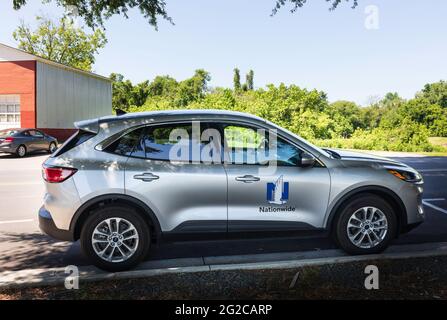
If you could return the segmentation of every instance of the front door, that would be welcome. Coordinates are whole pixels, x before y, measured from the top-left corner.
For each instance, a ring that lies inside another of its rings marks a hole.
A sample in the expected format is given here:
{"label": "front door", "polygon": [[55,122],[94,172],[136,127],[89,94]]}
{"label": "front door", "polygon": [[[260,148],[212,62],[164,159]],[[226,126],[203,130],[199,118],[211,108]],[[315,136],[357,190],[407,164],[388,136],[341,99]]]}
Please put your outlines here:
{"label": "front door", "polygon": [[[258,128],[241,125],[227,124],[223,129],[228,159],[234,159],[238,161],[226,161],[225,166],[228,177],[228,231],[233,232],[259,231],[306,230],[322,227],[327,207],[330,188],[330,179],[328,169],[317,162],[314,167],[300,167],[300,157],[304,151],[300,148],[287,140],[278,136],[275,150],[268,150],[268,134],[262,135],[258,132]],[[276,159],[276,166],[267,167],[260,159],[263,154],[267,159]]]}

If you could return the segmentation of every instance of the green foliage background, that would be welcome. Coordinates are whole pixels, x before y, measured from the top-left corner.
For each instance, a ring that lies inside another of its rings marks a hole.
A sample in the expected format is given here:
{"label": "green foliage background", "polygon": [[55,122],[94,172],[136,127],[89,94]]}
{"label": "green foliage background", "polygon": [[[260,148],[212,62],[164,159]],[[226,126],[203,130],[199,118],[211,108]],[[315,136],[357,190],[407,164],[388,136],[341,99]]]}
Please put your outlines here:
{"label": "green foliage background", "polygon": [[147,81],[134,85],[120,74],[112,74],[113,84],[113,108],[131,112],[174,109],[216,109],[240,111],[258,115],[292,131],[320,146],[369,150],[443,152],[447,151],[446,146],[432,145],[429,141],[429,137],[447,137],[447,83],[443,81],[427,85],[410,100],[404,100],[396,93],[388,93],[383,99],[366,107],[362,107],[350,101],[337,101],[329,104],[326,94],[322,91],[304,89],[294,85],[269,85],[265,88],[253,89],[253,71],[246,79],[250,82],[240,86],[239,69],[234,89],[224,88],[209,88],[210,74],[204,70],[197,70],[191,78],[182,81],[178,81],[168,76],[158,76],[151,82]]}

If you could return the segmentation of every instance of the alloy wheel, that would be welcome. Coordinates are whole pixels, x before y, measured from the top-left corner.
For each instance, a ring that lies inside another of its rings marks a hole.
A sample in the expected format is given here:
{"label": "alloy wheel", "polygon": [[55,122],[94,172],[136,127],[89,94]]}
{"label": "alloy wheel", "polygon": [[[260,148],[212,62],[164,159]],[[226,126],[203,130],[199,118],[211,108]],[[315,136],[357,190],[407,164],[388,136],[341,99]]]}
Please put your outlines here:
{"label": "alloy wheel", "polygon": [[25,156],[26,152],[26,150],[24,146],[19,146],[18,151],[18,155],[21,157]]}
{"label": "alloy wheel", "polygon": [[367,249],[373,248],[380,244],[386,237],[388,230],[388,222],[385,214],[380,209],[373,207],[362,207],[354,212],[348,220],[347,229],[347,233],[350,241],[356,246],[360,248]]}
{"label": "alloy wheel", "polygon": [[103,260],[114,263],[126,261],[136,252],[139,242],[139,235],[137,230],[132,223],[125,219],[116,217],[117,218],[109,218],[102,221],[95,227],[91,238],[94,251]]}

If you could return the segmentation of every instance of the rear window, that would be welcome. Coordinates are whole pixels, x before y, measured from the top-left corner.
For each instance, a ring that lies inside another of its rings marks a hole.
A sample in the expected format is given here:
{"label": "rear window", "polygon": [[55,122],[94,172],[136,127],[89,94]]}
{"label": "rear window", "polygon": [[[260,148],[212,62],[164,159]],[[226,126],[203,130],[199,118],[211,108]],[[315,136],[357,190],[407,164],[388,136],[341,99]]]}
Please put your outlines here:
{"label": "rear window", "polygon": [[83,143],[96,135],[97,134],[81,130],[79,130],[67,140],[52,156],[53,157],[59,156],[68,151],[82,144]]}
{"label": "rear window", "polygon": [[20,133],[20,131],[18,130],[1,130],[0,133],[0,137],[10,136],[14,135],[18,133]]}

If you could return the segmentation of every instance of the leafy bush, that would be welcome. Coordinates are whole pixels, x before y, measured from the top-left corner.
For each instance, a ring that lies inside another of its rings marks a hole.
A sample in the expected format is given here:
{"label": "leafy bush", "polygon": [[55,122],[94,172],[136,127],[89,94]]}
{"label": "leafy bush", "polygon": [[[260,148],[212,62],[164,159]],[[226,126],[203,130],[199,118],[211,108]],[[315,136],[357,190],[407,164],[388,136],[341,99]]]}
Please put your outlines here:
{"label": "leafy bush", "polygon": [[445,147],[432,145],[427,138],[431,136],[447,136],[447,109],[446,105],[447,87],[445,83],[429,85],[413,99],[406,101],[400,98],[397,93],[389,93],[382,100],[367,107],[361,107],[350,101],[338,101],[330,104],[324,92],[316,90],[307,90],[294,85],[269,85],[265,88],[251,90],[247,88],[235,90],[224,88],[209,89],[208,84],[210,77],[205,70],[197,70],[193,77],[179,82],[168,76],[156,77],[153,82],[146,81],[134,86],[120,76],[114,75],[114,107],[117,108],[123,104],[122,109],[132,112],[174,109],[211,109],[241,111],[260,116],[292,131],[320,146],[339,148],[394,151],[447,151]]}

